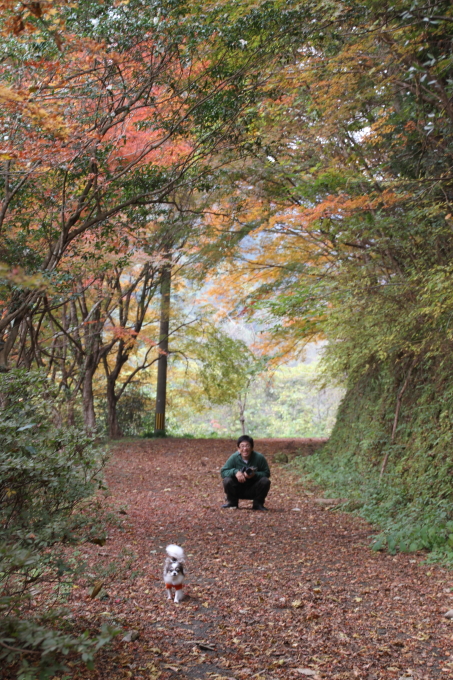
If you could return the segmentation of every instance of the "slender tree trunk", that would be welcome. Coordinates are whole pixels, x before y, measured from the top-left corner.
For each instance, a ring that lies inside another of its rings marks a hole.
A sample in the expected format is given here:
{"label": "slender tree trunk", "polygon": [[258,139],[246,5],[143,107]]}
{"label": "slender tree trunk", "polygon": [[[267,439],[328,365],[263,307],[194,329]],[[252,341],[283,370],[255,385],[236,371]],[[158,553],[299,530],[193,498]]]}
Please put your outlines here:
{"label": "slender tree trunk", "polygon": [[170,296],[171,290],[171,262],[169,261],[162,270],[161,289],[160,323],[159,342],[158,348],[159,352],[157,380],[155,420],[155,426],[154,430],[155,434],[165,434],[166,426],[165,421],[167,378],[168,353],[169,345]]}
{"label": "slender tree trunk", "polygon": [[82,392],[83,412],[85,428],[88,432],[94,432],[96,425],[96,419],[94,405],[93,384],[92,386],[94,371],[90,370],[86,370],[82,387]]}
{"label": "slender tree trunk", "polygon": [[240,416],[240,420],[242,432],[242,436],[246,434],[245,417],[246,400],[245,398],[243,402],[240,398],[238,402]]}
{"label": "slender tree trunk", "polygon": [[111,380],[109,375],[107,379],[107,388],[106,392],[107,398],[108,420],[108,433],[111,438],[119,438],[123,436],[121,429],[118,422],[117,411],[117,407],[118,399],[115,393],[115,379]]}
{"label": "slender tree trunk", "polygon": [[10,328],[6,338],[0,339],[0,371],[7,371],[8,357],[13,347],[19,331],[21,320],[22,319],[16,318],[13,323],[12,327]]}
{"label": "slender tree trunk", "polygon": [[[398,394],[391,437],[391,445],[393,445],[395,440],[396,433],[402,398],[406,389],[408,385],[411,374],[416,362],[415,356],[410,366],[405,380]],[[389,448],[384,457],[380,472],[379,481],[380,483],[385,472],[390,452]]]}
{"label": "slender tree trunk", "polygon": [[240,416],[240,420],[242,432],[242,436],[246,434],[245,421],[245,417],[243,412],[241,412]]}

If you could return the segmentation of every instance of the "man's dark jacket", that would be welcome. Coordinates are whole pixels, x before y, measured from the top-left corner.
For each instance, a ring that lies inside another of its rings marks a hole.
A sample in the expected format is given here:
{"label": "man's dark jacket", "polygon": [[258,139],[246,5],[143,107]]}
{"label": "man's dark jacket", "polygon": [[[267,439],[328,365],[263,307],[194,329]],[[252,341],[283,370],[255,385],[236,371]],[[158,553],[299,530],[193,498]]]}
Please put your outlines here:
{"label": "man's dark jacket", "polygon": [[253,450],[247,463],[243,460],[239,452],[232,454],[221,469],[221,477],[223,478],[235,476],[244,466],[257,467],[254,478],[257,479],[264,477],[270,478],[270,470],[266,458],[261,454]]}

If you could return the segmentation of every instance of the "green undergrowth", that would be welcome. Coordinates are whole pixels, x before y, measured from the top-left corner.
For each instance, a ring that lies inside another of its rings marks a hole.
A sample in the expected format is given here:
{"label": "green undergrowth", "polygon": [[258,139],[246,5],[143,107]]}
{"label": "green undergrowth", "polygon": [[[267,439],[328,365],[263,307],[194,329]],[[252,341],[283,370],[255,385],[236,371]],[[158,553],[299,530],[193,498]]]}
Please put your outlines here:
{"label": "green undergrowth", "polygon": [[[0,664],[19,680],[46,680],[69,670],[67,661],[93,668],[97,651],[112,640],[120,632],[107,624],[96,630],[81,630],[63,618],[70,614],[63,608],[73,587],[81,579],[87,579],[87,566],[80,547],[88,542],[103,546],[111,517],[102,500],[105,490],[103,471],[107,458],[107,452],[97,441],[95,436],[75,427],[62,427],[54,422],[57,387],[40,372],[23,369],[12,369],[0,375],[0,558]],[[113,574],[113,567],[102,561],[98,575],[104,579]],[[97,567],[93,564],[89,570],[96,573]]]}
{"label": "green undergrowth", "polygon": [[[379,371],[371,370],[348,389],[339,411],[337,421],[328,444],[313,456],[297,460],[295,464],[307,478],[324,488],[329,494],[346,500],[334,509],[353,512],[365,518],[379,528],[380,532],[371,545],[376,550],[387,549],[390,553],[428,551],[428,560],[453,564],[453,396],[452,359],[442,361],[426,360],[413,370],[402,399],[395,435],[392,442],[392,433],[398,396],[408,371],[408,366],[401,365],[395,370],[388,366]],[[387,454],[389,459],[381,479],[380,470]]]}

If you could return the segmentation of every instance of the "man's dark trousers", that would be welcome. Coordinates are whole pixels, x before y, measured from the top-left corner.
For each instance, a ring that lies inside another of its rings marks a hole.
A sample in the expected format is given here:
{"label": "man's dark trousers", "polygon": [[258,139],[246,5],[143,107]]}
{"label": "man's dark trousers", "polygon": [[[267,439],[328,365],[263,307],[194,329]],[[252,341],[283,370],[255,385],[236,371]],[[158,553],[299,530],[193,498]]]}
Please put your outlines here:
{"label": "man's dark trousers", "polygon": [[254,501],[256,503],[263,505],[270,488],[271,481],[268,477],[253,478],[240,483],[234,475],[233,477],[227,477],[222,480],[225,492],[228,502],[233,505],[237,505],[239,499],[246,499]]}

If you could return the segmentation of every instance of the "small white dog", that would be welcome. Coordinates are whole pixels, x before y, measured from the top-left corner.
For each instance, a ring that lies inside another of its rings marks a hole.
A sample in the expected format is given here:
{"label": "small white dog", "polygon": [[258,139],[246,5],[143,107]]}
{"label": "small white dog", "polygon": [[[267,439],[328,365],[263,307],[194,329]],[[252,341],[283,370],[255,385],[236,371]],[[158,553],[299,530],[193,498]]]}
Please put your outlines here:
{"label": "small white dog", "polygon": [[174,601],[177,603],[181,602],[183,598],[183,583],[185,575],[184,566],[185,568],[185,556],[182,548],[173,544],[171,544],[166,547],[166,551],[168,556],[165,561],[163,575],[168,595],[168,599],[172,599],[172,588],[175,592]]}

